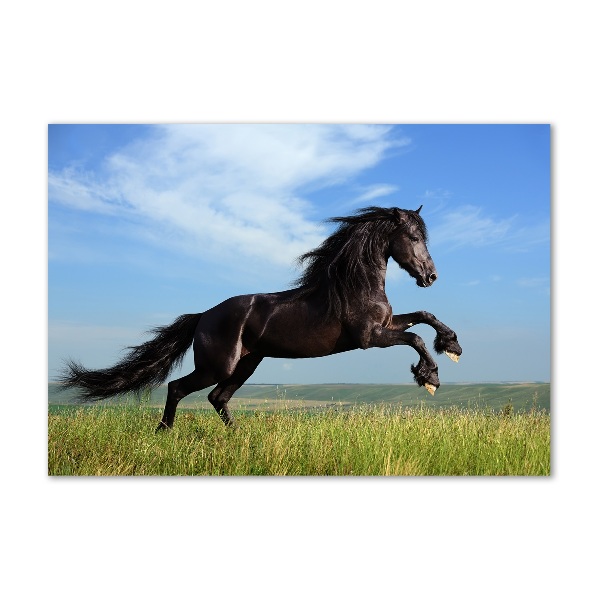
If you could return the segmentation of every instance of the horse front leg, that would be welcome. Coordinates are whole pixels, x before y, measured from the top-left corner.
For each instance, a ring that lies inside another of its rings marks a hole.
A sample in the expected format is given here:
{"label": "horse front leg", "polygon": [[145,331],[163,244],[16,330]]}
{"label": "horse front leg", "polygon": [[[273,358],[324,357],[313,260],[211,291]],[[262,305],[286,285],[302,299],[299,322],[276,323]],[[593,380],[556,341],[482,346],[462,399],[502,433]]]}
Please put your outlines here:
{"label": "horse front leg", "polygon": [[437,365],[429,353],[422,338],[416,334],[398,329],[386,328],[378,325],[371,330],[368,347],[388,347],[396,345],[410,345],[419,355],[420,359],[417,365],[411,365],[411,369],[415,382],[420,386],[424,386],[432,396],[440,385]]}
{"label": "horse front leg", "polygon": [[458,342],[456,333],[432,314],[425,311],[418,311],[416,312],[398,315],[394,315],[392,319],[392,327],[403,331],[417,324],[426,324],[432,327],[437,333],[434,342],[434,350],[440,355],[443,351],[453,362],[458,362],[462,352],[462,348]]}

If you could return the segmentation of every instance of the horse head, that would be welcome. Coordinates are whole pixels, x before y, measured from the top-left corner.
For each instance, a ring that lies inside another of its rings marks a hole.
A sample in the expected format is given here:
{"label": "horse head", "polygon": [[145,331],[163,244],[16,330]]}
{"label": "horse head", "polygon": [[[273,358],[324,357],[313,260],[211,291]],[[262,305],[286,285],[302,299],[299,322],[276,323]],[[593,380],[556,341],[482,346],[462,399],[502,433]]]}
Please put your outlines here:
{"label": "horse head", "polygon": [[390,239],[389,255],[396,261],[401,268],[405,270],[415,279],[418,286],[423,287],[430,287],[437,278],[436,268],[427,248],[427,234],[424,222],[419,214],[422,206],[415,211],[394,208],[394,218],[398,226],[392,233]]}

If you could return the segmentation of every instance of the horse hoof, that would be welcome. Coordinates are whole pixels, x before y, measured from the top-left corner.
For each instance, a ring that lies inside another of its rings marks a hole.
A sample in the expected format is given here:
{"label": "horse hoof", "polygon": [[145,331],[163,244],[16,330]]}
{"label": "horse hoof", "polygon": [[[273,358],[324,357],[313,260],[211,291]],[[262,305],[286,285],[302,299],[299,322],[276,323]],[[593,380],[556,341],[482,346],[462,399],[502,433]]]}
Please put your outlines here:
{"label": "horse hoof", "polygon": [[433,385],[429,383],[425,383],[424,386],[429,393],[430,393],[433,397],[437,388]]}
{"label": "horse hoof", "polygon": [[457,362],[458,362],[460,357],[459,356],[458,354],[451,352],[445,351],[445,353],[452,361]]}

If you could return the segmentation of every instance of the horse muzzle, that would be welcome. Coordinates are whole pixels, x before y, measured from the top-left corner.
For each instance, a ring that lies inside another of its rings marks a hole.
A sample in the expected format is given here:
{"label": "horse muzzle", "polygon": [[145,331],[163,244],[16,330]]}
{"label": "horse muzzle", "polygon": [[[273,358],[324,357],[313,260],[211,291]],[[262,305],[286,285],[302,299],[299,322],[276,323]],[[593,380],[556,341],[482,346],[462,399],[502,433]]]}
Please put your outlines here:
{"label": "horse muzzle", "polygon": [[417,285],[420,287],[430,287],[434,283],[437,278],[437,273],[434,271],[430,272],[425,274],[426,275],[421,275],[417,280]]}

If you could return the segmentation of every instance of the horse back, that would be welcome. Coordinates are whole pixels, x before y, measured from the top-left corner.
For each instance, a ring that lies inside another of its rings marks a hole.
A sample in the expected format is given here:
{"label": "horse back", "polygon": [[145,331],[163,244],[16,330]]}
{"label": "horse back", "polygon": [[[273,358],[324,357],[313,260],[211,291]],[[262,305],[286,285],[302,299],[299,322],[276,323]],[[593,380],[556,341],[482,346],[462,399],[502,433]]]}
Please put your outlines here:
{"label": "horse back", "polygon": [[328,318],[325,305],[317,298],[308,298],[297,295],[294,290],[263,294],[253,294],[233,297],[204,313],[198,327],[197,336],[198,344],[202,346],[217,344],[237,345],[239,356],[254,352],[265,356],[279,358],[300,358],[322,356],[355,348],[339,320]]}

